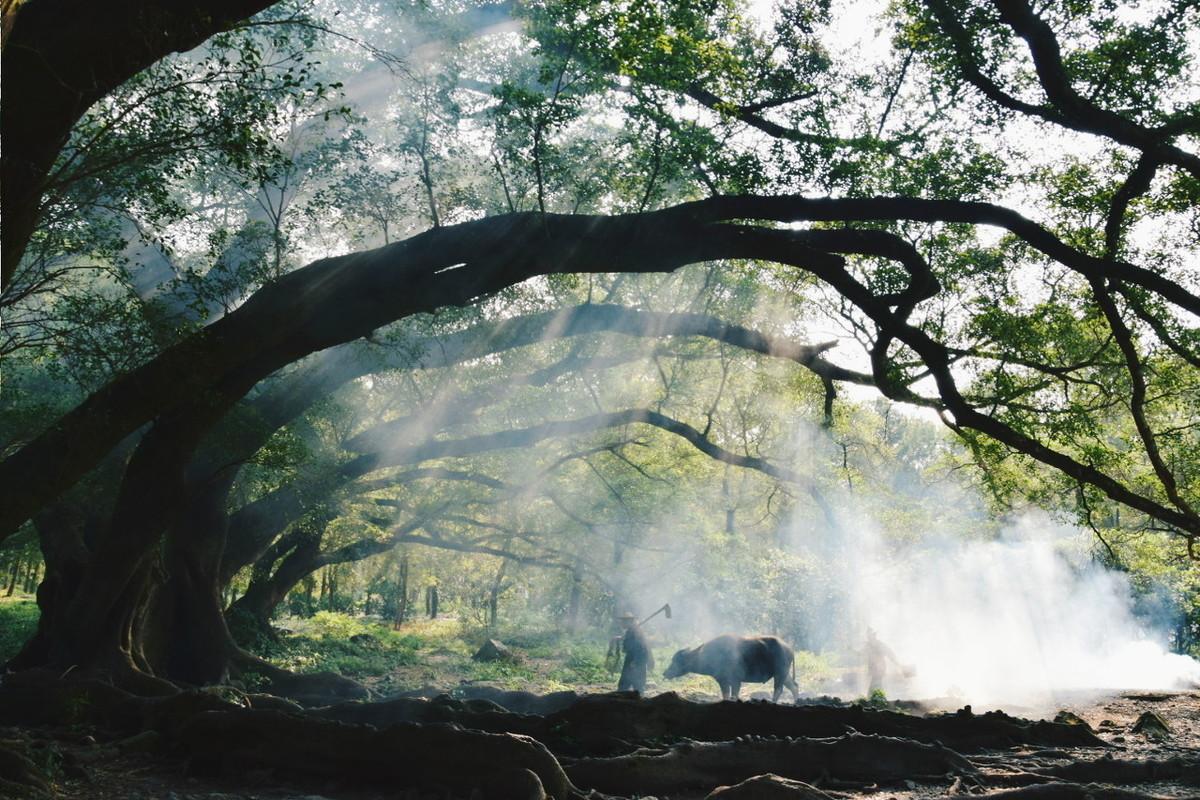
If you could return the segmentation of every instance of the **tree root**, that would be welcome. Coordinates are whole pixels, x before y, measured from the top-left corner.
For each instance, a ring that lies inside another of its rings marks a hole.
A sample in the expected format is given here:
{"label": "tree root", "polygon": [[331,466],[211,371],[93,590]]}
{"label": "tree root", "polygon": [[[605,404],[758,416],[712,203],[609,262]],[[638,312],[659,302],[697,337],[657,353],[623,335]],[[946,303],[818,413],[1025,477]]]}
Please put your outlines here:
{"label": "tree root", "polygon": [[50,798],[54,796],[51,785],[41,770],[23,753],[16,747],[4,742],[0,742],[0,796],[15,798]]}
{"label": "tree root", "polygon": [[833,796],[803,782],[795,781],[773,774],[754,776],[733,786],[720,786],[706,796],[705,800],[833,800]]}
{"label": "tree root", "polygon": [[1008,790],[988,795],[986,800],[1170,800],[1167,798],[1140,793],[1097,784],[1055,783],[1046,783],[1017,789]]}
{"label": "tree root", "polygon": [[948,775],[973,775],[976,771],[961,755],[943,747],[888,737],[853,734],[836,739],[789,739],[742,737],[734,741],[714,743],[693,742],[658,751],[646,750],[619,757],[580,759],[566,766],[567,774],[576,785],[616,794],[674,793],[684,789],[709,789],[716,786],[736,783],[768,772],[790,779],[811,780],[822,776],[867,783],[925,778],[941,781]]}
{"label": "tree root", "polygon": [[549,715],[566,709],[578,702],[584,696],[572,691],[563,691],[540,695],[523,691],[507,691],[488,686],[464,686],[455,690],[452,696],[465,700],[488,700],[513,713],[526,714]]}
{"label": "tree root", "polygon": [[[199,714],[181,731],[179,739],[190,756],[191,769],[203,772],[235,771],[247,768],[270,768],[282,777],[311,777],[398,788],[437,789],[467,795],[479,790],[484,797],[541,798],[548,796],[559,800],[580,797],[554,756],[540,743],[525,736],[467,731],[452,725],[400,723],[382,731],[363,725],[354,725],[267,710],[240,709]],[[536,788],[526,773],[537,776]]]}
{"label": "tree root", "polygon": [[546,718],[550,728],[565,742],[576,742],[579,753],[615,753],[627,750],[626,741],[688,738],[709,741],[726,741],[740,735],[835,737],[850,731],[943,744],[959,752],[969,753],[1024,744],[1046,747],[1110,747],[1107,743],[1082,727],[1048,722],[1031,722],[995,712],[975,716],[968,709],[952,714],[921,718],[897,712],[869,710],[858,706],[787,706],[764,702],[734,702],[698,703],[684,700],[669,692],[644,700],[630,694],[612,694],[585,696],[571,706]]}
{"label": "tree root", "polygon": [[42,725],[69,725],[77,723],[104,721],[135,696],[106,682],[93,678],[71,675],[64,679],[58,672],[45,669],[33,669],[3,675],[0,684],[0,724],[31,726]]}
{"label": "tree root", "polygon": [[380,730],[401,723],[453,723],[467,729],[496,733],[514,733],[545,739],[548,729],[544,717],[511,713],[488,701],[481,700],[465,701],[456,700],[447,695],[440,695],[430,700],[415,698],[397,698],[390,700],[365,703],[356,702],[340,704],[310,711],[310,716],[347,723],[372,725]]}
{"label": "tree root", "polygon": [[990,783],[1015,786],[1063,781],[1076,783],[1132,784],[1171,781],[1200,786],[1200,762],[1177,757],[1163,760],[1124,760],[1107,757],[1086,761],[1072,761],[1066,764],[1039,767],[1035,770],[1026,771],[1011,763],[1002,764],[1013,770],[1012,774],[988,775]]}
{"label": "tree root", "polygon": [[233,658],[233,666],[239,674],[251,673],[266,678],[267,689],[271,694],[286,698],[306,707],[326,706],[347,701],[370,699],[371,693],[365,686],[353,680],[332,672],[301,674],[282,669],[246,651],[238,651]]}
{"label": "tree root", "polygon": [[1192,785],[1200,785],[1200,762],[1174,758],[1163,760],[1126,760],[1101,758],[1091,761],[1081,761],[1051,768],[1045,771],[1058,778],[1078,782],[1094,782],[1119,784],[1153,782],[1168,780],[1178,781]]}

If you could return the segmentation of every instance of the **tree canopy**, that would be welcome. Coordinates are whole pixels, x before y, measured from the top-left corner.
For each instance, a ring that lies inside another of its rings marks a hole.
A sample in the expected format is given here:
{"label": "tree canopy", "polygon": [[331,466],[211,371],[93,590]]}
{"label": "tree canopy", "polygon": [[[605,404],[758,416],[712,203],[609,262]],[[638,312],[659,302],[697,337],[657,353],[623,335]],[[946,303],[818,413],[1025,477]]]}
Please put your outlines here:
{"label": "tree canopy", "polygon": [[[198,683],[216,679],[243,655],[225,630],[223,596],[234,582],[244,589],[241,609],[260,619],[315,570],[417,545],[549,569],[571,583],[609,580],[593,549],[657,548],[658,508],[690,509],[674,529],[779,537],[792,514],[837,528],[834,492],[864,475],[965,469],[998,508],[1031,501],[1075,517],[1117,561],[1150,541],[1164,559],[1193,557],[1200,530],[1200,291],[1194,268],[1200,237],[1200,124],[1194,2],[903,2],[866,9],[876,32],[847,24],[859,6],[794,0],[770,7],[733,0],[358,4],[131,1],[112,14],[66,0],[5,4],[3,446],[0,541],[35,526],[47,564],[40,630],[20,658],[27,664],[99,663]],[[904,497],[906,484],[877,481],[882,495]],[[911,420],[939,420],[956,444]]]}

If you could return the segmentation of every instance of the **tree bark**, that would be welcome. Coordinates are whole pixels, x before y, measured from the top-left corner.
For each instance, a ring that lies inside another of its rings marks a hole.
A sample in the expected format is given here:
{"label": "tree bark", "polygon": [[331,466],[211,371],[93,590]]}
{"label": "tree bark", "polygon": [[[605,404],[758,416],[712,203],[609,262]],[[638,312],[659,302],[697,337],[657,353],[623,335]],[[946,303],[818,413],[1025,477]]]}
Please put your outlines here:
{"label": "tree bark", "polygon": [[[321,541],[330,518],[326,516],[318,516],[298,524],[279,544],[256,562],[247,591],[227,610],[227,617],[232,620],[239,640],[246,642],[260,636],[271,637],[270,621],[279,605],[296,585],[305,580],[324,565],[320,551]],[[324,604],[330,588],[327,569],[322,571],[320,603]],[[310,581],[308,587],[310,607],[312,585]]]}
{"label": "tree bark", "polygon": [[[223,682],[227,679],[231,661],[236,646],[226,624],[221,601],[221,587],[218,578],[227,520],[224,505],[226,487],[214,487],[214,491],[201,495],[178,520],[167,536],[163,562],[163,578],[147,599],[147,610],[140,636],[150,665],[155,673],[179,682],[199,685]],[[226,480],[232,482],[232,474]]]}
{"label": "tree bark", "polygon": [[408,605],[409,556],[406,549],[401,560],[395,594],[395,616],[393,630],[399,630],[407,619]]}
{"label": "tree bark", "polygon": [[426,588],[426,612],[430,619],[436,619],[438,615],[438,606],[439,602],[438,589],[436,585],[432,585]]}
{"label": "tree bark", "polygon": [[[503,588],[503,581],[508,563],[508,559],[502,559],[491,586],[488,599],[489,624],[489,628],[493,630],[496,628],[498,619],[498,606],[499,596]],[[504,546],[507,548],[511,540],[506,540]]]}
{"label": "tree bark", "polygon": [[12,597],[14,593],[18,575],[21,565],[21,558],[15,554],[13,558],[10,577],[5,595],[7,597]]}
{"label": "tree bark", "polygon": [[[128,463],[112,519],[95,544],[78,589],[57,621],[64,627],[52,658],[63,665],[102,662],[101,651],[136,658],[134,624],[140,617],[158,545],[184,503],[196,492],[185,471],[202,437],[263,377],[307,353],[361,336],[394,319],[446,305],[466,303],[536,274],[602,271],[668,271],[703,259],[760,258],[804,268],[824,280],[878,323],[886,340],[903,342],[927,364],[940,394],[935,402],[953,413],[957,424],[979,430],[1183,531],[1200,532],[1200,518],[1161,504],[1096,469],[1049,448],[972,407],[957,389],[946,347],[906,321],[902,311],[938,290],[926,267],[908,244],[877,231],[768,229],[721,223],[725,219],[828,220],[904,219],[1000,225],[1035,248],[1087,276],[1115,277],[1155,292],[1186,309],[1200,308],[1200,300],[1178,285],[1131,265],[1091,257],[1072,249],[1039,226],[1007,210],[985,204],[891,198],[819,199],[792,197],[719,197],[656,212],[608,217],[514,214],[443,227],[377,250],[318,261],[270,284],[233,312],[101,390],[0,465],[0,480],[11,498],[0,510],[0,535],[5,535],[95,465],[118,441],[152,418],[156,420]],[[896,295],[876,296],[845,269],[845,260],[831,251],[885,255],[900,261],[912,276],[911,286]],[[666,427],[712,455],[715,448],[691,427],[674,422]],[[882,391],[903,401],[908,388],[885,384]]]}
{"label": "tree bark", "polygon": [[[1036,224],[1007,209],[989,204],[900,198],[825,199],[723,196],[654,212],[614,216],[510,214],[439,228],[380,249],[322,260],[280,278],[230,314],[103,389],[0,465],[0,480],[16,499],[0,510],[0,535],[6,535],[95,464],[117,441],[147,421],[173,408],[186,415],[199,411],[179,405],[179,398],[205,398],[196,426],[207,429],[262,377],[310,352],[366,335],[381,325],[410,314],[469,302],[539,273],[671,271],[694,261],[753,258],[800,266],[824,280],[881,325],[884,335],[910,346],[932,370],[942,400],[961,426],[972,427],[1107,493],[1110,497],[1186,531],[1200,532],[1200,519],[1161,504],[1103,473],[1029,438],[967,405],[948,370],[946,348],[893,312],[893,302],[906,307],[937,292],[938,286],[902,241],[881,232],[848,230],[783,231],[721,223],[727,219],[858,221],[889,219],[995,225],[1009,230],[1029,245],[1083,275],[1123,281],[1154,293],[1186,310],[1200,313],[1200,299],[1178,284],[1134,265],[1093,257],[1073,249]],[[877,297],[844,270],[844,260],[827,249],[894,257],[914,275],[911,287],[893,297]]]}
{"label": "tree bark", "polygon": [[274,3],[276,0],[136,0],[114,4],[75,0],[39,0],[35,3],[15,4],[13,21],[3,46],[2,68],[5,78],[0,114],[5,120],[0,168],[0,214],[3,218],[0,287],[8,286],[40,217],[48,175],[73,126],[93,104],[139,72],[170,53],[191,50],[216,33],[228,29]]}
{"label": "tree bark", "polygon": [[567,611],[567,630],[572,633],[578,632],[580,623],[580,610],[582,595],[582,575],[577,563],[576,567],[572,571],[570,581],[570,590]]}

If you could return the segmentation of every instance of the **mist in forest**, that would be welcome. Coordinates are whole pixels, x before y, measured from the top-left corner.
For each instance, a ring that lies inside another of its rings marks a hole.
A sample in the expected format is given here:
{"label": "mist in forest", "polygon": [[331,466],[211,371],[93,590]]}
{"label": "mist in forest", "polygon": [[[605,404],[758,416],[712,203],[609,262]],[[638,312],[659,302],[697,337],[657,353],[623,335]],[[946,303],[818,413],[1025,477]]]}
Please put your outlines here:
{"label": "mist in forest", "polygon": [[[972,488],[956,484],[918,485],[910,475],[874,475],[869,481],[901,486],[930,515],[906,528],[888,494],[823,484],[832,519],[802,503],[783,521],[776,544],[690,530],[679,522],[691,509],[665,510],[643,552],[631,554],[612,570],[612,580],[631,609],[643,616],[670,600],[675,617],[650,623],[648,633],[658,642],[694,645],[720,633],[777,634],[799,649],[819,653],[834,671],[818,682],[800,680],[803,691],[848,699],[867,695],[866,644],[869,627],[893,654],[882,687],[889,698],[933,700],[952,708],[971,703],[978,710],[1001,708],[1020,713],[1045,715],[1085,695],[1117,690],[1173,690],[1200,684],[1200,661],[1168,651],[1169,632],[1176,620],[1150,614],[1139,603],[1128,577],[1094,559],[1092,533],[1055,520],[1044,511],[1027,511],[996,521]],[[826,433],[809,428],[801,434],[816,474],[823,470]],[[676,555],[662,556],[652,550],[674,546]]]}
{"label": "mist in forest", "polygon": [[1044,513],[1025,513],[1006,522],[997,538],[973,538],[969,531],[940,531],[903,545],[889,543],[871,516],[843,503],[838,511],[839,529],[816,532],[796,547],[820,562],[840,588],[835,601],[839,614],[825,618],[843,629],[827,638],[838,643],[848,664],[862,661],[868,626],[894,652],[883,687],[889,698],[955,698],[981,706],[1045,710],[1061,705],[1071,692],[1121,689],[1167,690],[1187,687],[1200,681],[1200,662],[1167,651],[1167,621],[1136,615],[1133,589],[1125,575],[1095,562],[1086,552],[1087,533],[1053,521]]}

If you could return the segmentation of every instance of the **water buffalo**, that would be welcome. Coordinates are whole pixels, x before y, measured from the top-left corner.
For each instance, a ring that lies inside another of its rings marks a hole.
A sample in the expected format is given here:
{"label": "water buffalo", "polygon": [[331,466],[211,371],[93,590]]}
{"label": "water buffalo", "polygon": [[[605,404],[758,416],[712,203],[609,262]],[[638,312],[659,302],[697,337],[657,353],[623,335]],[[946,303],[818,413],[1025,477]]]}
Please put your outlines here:
{"label": "water buffalo", "polygon": [[664,674],[665,679],[675,678],[690,673],[709,675],[719,683],[723,699],[737,699],[743,682],[755,683],[774,679],[773,701],[777,703],[785,686],[797,699],[798,691],[795,681],[794,654],[792,648],[774,636],[743,637],[727,634],[718,637],[695,648],[676,651]]}

